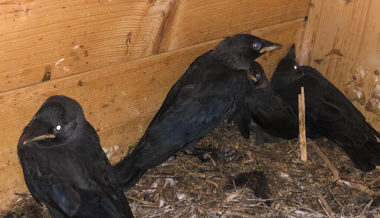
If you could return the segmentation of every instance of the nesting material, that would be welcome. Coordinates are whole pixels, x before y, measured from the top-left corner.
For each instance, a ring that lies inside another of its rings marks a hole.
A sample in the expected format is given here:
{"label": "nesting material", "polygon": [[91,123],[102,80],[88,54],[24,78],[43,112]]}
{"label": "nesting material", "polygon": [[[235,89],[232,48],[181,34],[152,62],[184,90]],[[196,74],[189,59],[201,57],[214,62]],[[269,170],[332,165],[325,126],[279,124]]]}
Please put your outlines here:
{"label": "nesting material", "polygon": [[[300,157],[298,139],[257,146],[254,139],[254,133],[249,141],[241,137],[235,126],[225,123],[200,141],[196,147],[206,152],[202,163],[198,158],[180,153],[159,166],[148,171],[132,189],[125,193],[136,217],[209,217],[213,218],[226,217],[326,217],[334,215],[346,217],[376,217],[380,210],[380,198],[345,184],[339,184],[333,180],[334,176],[327,163],[319,154],[319,150],[324,153],[339,173],[340,181],[352,184],[359,184],[370,189],[375,194],[380,191],[380,171],[376,170],[363,175],[361,171],[356,169],[345,153],[337,146],[329,143],[325,140],[318,141],[318,150],[313,144],[314,140],[309,139],[308,164],[304,164]],[[22,213],[29,217],[49,217],[45,208],[41,208],[28,195],[24,196],[19,195],[20,201],[13,207],[12,211],[0,212],[0,218],[10,213],[10,217],[19,217]]]}

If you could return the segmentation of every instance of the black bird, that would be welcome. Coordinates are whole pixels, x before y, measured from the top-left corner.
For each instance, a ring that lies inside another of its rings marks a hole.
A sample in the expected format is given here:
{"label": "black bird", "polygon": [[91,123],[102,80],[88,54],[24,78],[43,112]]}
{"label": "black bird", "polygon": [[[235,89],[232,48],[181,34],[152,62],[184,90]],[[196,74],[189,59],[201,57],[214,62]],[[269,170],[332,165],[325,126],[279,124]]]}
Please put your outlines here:
{"label": "black bird", "polygon": [[290,106],[284,101],[281,98],[273,89],[271,83],[267,80],[265,72],[259,63],[253,62],[249,73],[253,76],[253,80],[249,80],[246,92],[239,102],[236,111],[234,115],[234,119],[243,137],[248,138],[250,129],[249,126],[252,120],[259,126],[255,126],[256,136],[256,144],[261,144],[265,142],[262,134],[274,137],[288,139],[296,138],[298,135],[298,116]]}
{"label": "black bird", "polygon": [[96,217],[129,218],[134,217],[111,165],[100,145],[98,136],[93,128],[85,118],[81,106],[73,99],[63,96],[52,96],[44,103],[23,131],[18,143],[18,155],[23,171],[26,184],[34,199],[38,202],[46,205],[52,217]]}
{"label": "black bird", "polygon": [[319,137],[325,137],[334,142],[343,149],[353,162],[355,167],[363,171],[370,171],[375,169],[376,165],[380,165],[380,144],[377,140],[380,135],[371,125],[366,122],[365,118],[343,94],[317,70],[309,66],[298,66],[295,57],[294,45],[289,52],[279,63],[273,75],[271,82],[276,92],[287,102],[292,106],[293,110],[298,112],[298,94],[302,85],[305,90],[305,100],[306,120],[307,136],[313,139]]}
{"label": "black bird", "polygon": [[124,188],[128,189],[137,182],[148,169],[152,168],[168,159],[172,155],[186,147],[192,147],[199,139],[212,130],[221,122],[234,111],[235,105],[244,90],[247,83],[247,73],[253,60],[265,53],[280,48],[281,45],[264,40],[252,35],[246,34],[239,34],[225,39],[217,45],[215,49],[207,52],[200,56],[192,63],[184,74],[173,86],[169,92],[161,107],[156,114],[137,145],[131,153],[115,166],[116,172]]}

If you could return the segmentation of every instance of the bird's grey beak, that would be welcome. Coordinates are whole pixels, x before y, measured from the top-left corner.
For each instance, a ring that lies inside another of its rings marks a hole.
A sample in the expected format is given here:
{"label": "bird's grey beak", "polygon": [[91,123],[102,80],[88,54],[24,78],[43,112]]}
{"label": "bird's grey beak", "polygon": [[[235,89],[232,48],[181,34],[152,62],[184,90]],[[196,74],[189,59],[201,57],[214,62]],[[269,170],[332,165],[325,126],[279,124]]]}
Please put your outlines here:
{"label": "bird's grey beak", "polygon": [[258,81],[256,77],[250,74],[249,73],[248,78],[256,82]]}
{"label": "bird's grey beak", "polygon": [[263,54],[266,53],[271,52],[275,50],[281,49],[282,47],[282,45],[277,43],[274,43],[269,41],[265,41],[263,44],[262,48],[259,51],[259,53]]}
{"label": "bird's grey beak", "polygon": [[286,58],[291,60],[295,60],[296,56],[295,51],[295,44],[293,44],[288,53],[286,56]]}
{"label": "bird's grey beak", "polygon": [[24,145],[31,142],[36,141],[38,141],[48,139],[56,138],[56,136],[52,134],[44,134],[46,135],[42,135],[34,137],[35,138],[25,140],[22,144]]}

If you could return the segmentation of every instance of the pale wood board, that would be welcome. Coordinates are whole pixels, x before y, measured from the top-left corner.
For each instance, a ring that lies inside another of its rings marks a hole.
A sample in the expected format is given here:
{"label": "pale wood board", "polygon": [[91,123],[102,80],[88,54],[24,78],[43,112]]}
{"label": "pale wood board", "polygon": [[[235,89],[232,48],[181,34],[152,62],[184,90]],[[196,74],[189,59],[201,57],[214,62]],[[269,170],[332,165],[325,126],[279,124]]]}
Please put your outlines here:
{"label": "pale wood board", "polygon": [[204,42],[237,33],[297,19],[307,14],[309,0],[243,0],[239,1],[221,0],[193,0],[189,1],[171,0],[67,0],[58,2],[47,0],[0,0],[0,92],[39,83],[43,80],[54,79],[76,74],[106,66],[115,63],[139,58]]}
{"label": "pale wood board", "polygon": [[312,0],[309,16],[302,45],[298,55],[301,64],[311,65],[317,69],[323,74],[343,92],[365,116],[370,123],[378,130],[380,130],[380,86],[379,75],[380,63],[380,42],[379,38],[380,32],[380,14],[377,12],[380,7],[380,1],[374,0]]}
{"label": "pale wood board", "polygon": [[[50,81],[0,94],[0,118],[3,122],[0,126],[0,156],[0,208],[3,208],[15,199],[14,192],[26,192],[21,169],[17,158],[16,145],[23,128],[32,117],[39,107],[48,96],[56,94],[63,94],[76,99],[82,106],[89,121],[99,133],[103,147],[112,150],[111,161],[114,163],[124,155],[129,145],[134,144],[143,133],[146,127],[165,97],[167,92],[175,81],[181,76],[191,62],[199,55],[215,46],[221,39],[215,40],[149,57],[118,64],[114,64],[104,68]],[[252,31],[259,36],[282,43],[285,47],[272,55],[265,56],[259,60],[270,73],[278,59],[286,53],[292,43],[299,39],[304,25],[303,18],[297,20]]]}

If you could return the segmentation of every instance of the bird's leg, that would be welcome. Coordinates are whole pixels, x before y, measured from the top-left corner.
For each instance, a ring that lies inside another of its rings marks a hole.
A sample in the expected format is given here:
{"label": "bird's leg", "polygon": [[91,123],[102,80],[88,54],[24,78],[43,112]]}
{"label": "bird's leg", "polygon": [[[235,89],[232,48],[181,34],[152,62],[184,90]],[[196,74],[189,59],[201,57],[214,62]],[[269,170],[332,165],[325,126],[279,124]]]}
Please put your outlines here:
{"label": "bird's leg", "polygon": [[212,149],[199,148],[195,147],[196,143],[192,143],[188,145],[183,149],[183,152],[188,155],[194,156],[196,157],[203,162],[211,160],[212,156],[215,156],[215,150],[217,149],[210,148]]}
{"label": "bird's leg", "polygon": [[251,127],[252,131],[256,132],[255,133],[256,138],[256,145],[262,145],[266,143],[277,143],[281,140],[280,139],[269,134],[262,130],[260,126],[257,125],[259,124],[254,123]]}
{"label": "bird's leg", "polygon": [[183,149],[183,151],[185,154],[192,155],[195,149],[196,142],[192,142],[192,143],[186,145]]}

